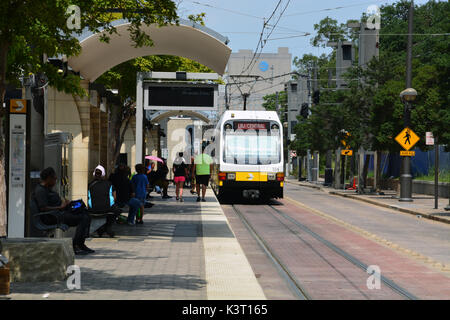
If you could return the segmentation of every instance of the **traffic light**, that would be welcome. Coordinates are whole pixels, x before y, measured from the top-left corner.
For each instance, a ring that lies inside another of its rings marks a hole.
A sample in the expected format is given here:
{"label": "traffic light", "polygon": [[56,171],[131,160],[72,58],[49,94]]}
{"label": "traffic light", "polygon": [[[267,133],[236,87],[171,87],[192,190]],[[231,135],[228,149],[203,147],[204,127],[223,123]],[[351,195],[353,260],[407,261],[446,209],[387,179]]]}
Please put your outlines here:
{"label": "traffic light", "polygon": [[301,109],[300,114],[304,119],[308,118],[309,114],[309,108],[308,103],[304,103],[301,105]]}
{"label": "traffic light", "polygon": [[313,93],[313,95],[312,99],[314,104],[319,104],[320,98],[320,92],[319,90],[315,90]]}

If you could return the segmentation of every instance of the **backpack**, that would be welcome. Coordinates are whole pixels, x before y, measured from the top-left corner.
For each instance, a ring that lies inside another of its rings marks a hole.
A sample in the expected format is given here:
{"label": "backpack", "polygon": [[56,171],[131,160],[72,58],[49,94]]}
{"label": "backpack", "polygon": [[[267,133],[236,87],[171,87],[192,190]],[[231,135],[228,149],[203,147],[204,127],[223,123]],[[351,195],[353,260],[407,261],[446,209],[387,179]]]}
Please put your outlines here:
{"label": "backpack", "polygon": [[90,202],[89,203],[89,207],[90,211],[97,212],[105,212],[110,211],[113,204],[114,200],[110,198],[110,192],[112,185],[110,181],[106,180],[95,180],[89,184],[88,189],[89,198]]}

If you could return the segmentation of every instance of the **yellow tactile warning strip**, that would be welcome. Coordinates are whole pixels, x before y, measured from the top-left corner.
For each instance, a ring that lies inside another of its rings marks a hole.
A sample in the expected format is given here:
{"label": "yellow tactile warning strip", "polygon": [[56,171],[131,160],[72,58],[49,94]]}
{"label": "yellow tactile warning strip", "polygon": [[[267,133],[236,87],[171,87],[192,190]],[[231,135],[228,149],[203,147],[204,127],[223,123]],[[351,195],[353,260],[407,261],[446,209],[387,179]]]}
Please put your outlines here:
{"label": "yellow tactile warning strip", "polygon": [[369,239],[399,252],[411,258],[419,261],[442,272],[450,273],[450,265],[445,265],[442,263],[434,260],[417,252],[402,247],[397,244],[387,240],[363,229],[350,224],[344,221],[322,212],[316,209],[310,207],[300,202],[289,197],[284,196],[284,199],[304,208],[311,212],[316,214],[324,218],[332,221],[352,231]]}
{"label": "yellow tactile warning strip", "polygon": [[[202,227],[205,262],[205,279],[207,283],[207,300],[265,300],[266,298],[262,289],[242,249],[230,227],[229,223],[218,202],[209,200],[208,202],[200,202],[202,218]],[[212,190],[208,189],[206,195],[208,199],[215,198]]]}

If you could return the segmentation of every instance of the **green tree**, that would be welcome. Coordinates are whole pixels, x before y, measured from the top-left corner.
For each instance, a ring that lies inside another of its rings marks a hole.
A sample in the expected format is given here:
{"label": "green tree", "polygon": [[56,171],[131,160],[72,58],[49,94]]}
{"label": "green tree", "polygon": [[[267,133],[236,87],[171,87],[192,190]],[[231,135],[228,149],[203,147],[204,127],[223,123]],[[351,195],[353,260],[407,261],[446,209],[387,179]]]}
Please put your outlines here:
{"label": "green tree", "polygon": [[[59,55],[73,56],[80,52],[80,46],[77,36],[86,28],[93,32],[105,31],[100,41],[108,42],[110,36],[117,31],[112,24],[114,17],[105,11],[117,8],[123,10],[123,17],[131,23],[129,28],[132,39],[136,46],[147,46],[152,45],[152,39],[141,28],[142,24],[155,24],[162,26],[178,20],[175,1],[165,0],[144,1],[126,0],[94,0],[90,1],[74,0],[53,0],[31,1],[5,0],[0,2],[0,101],[3,105],[7,84],[17,84],[19,78],[26,77],[31,73],[44,72],[48,77],[50,85],[66,92],[80,95],[85,94],[80,87],[78,78],[70,76],[63,78],[58,74],[56,69],[42,60],[44,54],[50,57],[55,57]],[[6,193],[5,176],[5,155],[4,108],[0,108],[0,236],[5,234]],[[71,24],[66,24],[72,12],[66,12],[69,5],[77,5],[81,11],[80,29],[71,29]]]}
{"label": "green tree", "polygon": [[[280,119],[281,123],[288,120],[285,120],[285,113],[287,110],[287,93],[284,91],[280,91],[280,92],[264,96],[263,99],[264,101],[262,105],[265,109],[269,111],[279,111]],[[278,105],[278,110],[277,109],[277,103]]]}

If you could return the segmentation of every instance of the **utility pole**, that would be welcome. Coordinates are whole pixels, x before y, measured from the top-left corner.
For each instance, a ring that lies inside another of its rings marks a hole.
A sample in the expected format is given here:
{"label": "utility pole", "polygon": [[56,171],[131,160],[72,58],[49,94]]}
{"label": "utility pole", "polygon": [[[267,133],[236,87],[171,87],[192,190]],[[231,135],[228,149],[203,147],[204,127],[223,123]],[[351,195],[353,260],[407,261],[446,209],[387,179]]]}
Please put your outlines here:
{"label": "utility pole", "polygon": [[435,139],[435,180],[435,209],[438,209],[438,197],[439,189],[438,191],[439,185],[439,181],[438,177],[439,173],[439,151],[438,140],[438,136],[437,136],[433,139]]}
{"label": "utility pole", "polygon": [[245,111],[247,110],[246,107],[247,103],[247,99],[249,95],[249,93],[244,93],[242,94],[244,102],[243,110]]}
{"label": "utility pole", "polygon": [[281,116],[279,104],[279,93],[277,90],[276,95],[276,103],[275,108],[277,112],[280,117],[281,120]]}
{"label": "utility pole", "polygon": [[228,83],[226,83],[225,86],[225,107],[227,111],[229,108],[228,93],[228,89],[227,91],[228,85]]}
{"label": "utility pole", "polygon": [[[412,202],[412,186],[411,163],[411,157],[403,156],[402,159],[402,173],[400,177],[400,182],[401,188],[399,201],[404,202]],[[413,21],[414,1],[411,1],[409,10],[408,23],[408,33],[407,50],[406,73],[406,88],[412,88],[412,47]],[[411,127],[411,103],[408,102],[404,104],[404,127]]]}
{"label": "utility pole", "polygon": [[[311,69],[309,70],[308,79],[308,118],[311,112],[312,100],[312,94],[311,90],[312,88],[311,73]],[[311,169],[311,151],[309,148],[307,151],[307,159],[306,163],[307,167],[307,181],[311,181],[312,180]]]}

